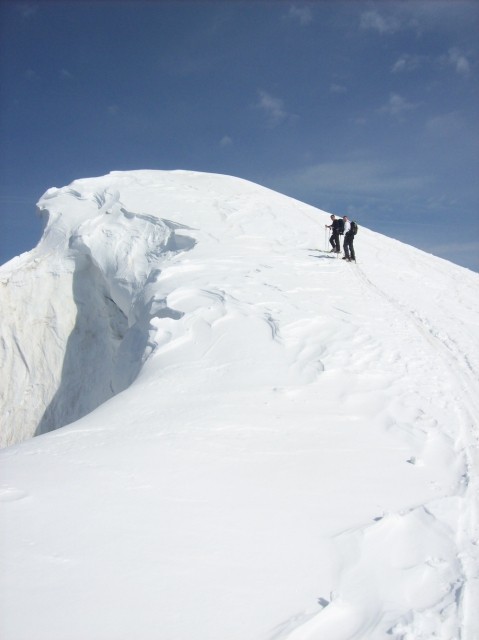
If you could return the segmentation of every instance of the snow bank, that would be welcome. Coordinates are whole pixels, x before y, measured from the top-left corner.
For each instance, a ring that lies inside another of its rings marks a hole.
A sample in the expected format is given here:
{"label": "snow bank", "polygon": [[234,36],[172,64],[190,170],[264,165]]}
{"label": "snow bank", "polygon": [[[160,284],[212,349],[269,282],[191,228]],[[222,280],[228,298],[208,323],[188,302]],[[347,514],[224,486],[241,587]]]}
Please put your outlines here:
{"label": "snow bank", "polygon": [[0,268],[3,339],[1,345],[2,434],[6,444],[56,429],[3,450],[0,504],[5,514],[0,577],[0,634],[5,640],[126,639],[290,640],[473,639],[478,635],[478,591],[477,444],[479,330],[478,275],[361,227],[356,241],[359,264],[348,264],[324,252],[326,213],[253,184],[225,176],[195,173],[138,171],[76,181],[68,187],[49,190],[38,204],[48,222],[40,246]]}

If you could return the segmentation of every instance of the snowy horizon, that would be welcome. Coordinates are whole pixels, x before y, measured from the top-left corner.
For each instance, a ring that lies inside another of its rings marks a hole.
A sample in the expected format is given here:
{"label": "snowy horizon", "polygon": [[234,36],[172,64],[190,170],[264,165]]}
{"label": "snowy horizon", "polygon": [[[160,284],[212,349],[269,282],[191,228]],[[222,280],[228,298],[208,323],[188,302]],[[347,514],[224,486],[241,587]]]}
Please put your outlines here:
{"label": "snowy horizon", "polygon": [[327,212],[248,181],[230,176],[200,172],[138,170],[76,180],[68,186],[49,189],[37,204],[46,226],[38,246],[0,267],[2,322],[0,506],[5,524],[1,535],[0,634],[3,640],[127,640],[131,638],[181,640],[430,640],[475,640],[479,631],[477,400],[479,353],[479,274],[360,226],[355,242],[358,263],[348,263],[328,253]]}

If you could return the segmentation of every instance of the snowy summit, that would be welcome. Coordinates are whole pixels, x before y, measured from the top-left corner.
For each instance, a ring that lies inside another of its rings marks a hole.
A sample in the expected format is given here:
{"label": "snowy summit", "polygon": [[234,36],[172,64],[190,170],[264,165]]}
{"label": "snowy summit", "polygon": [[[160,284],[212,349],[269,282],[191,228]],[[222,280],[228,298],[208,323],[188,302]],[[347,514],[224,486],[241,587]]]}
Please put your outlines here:
{"label": "snowy summit", "polygon": [[355,241],[357,265],[329,255],[325,230],[327,213],[254,184],[233,177],[189,172],[134,171],[75,181],[67,187],[47,191],[38,204],[46,225],[39,246],[0,267],[1,339],[1,506],[0,633],[2,640],[454,640],[476,640],[479,636],[479,530],[478,505],[479,323],[478,274],[361,227]]}

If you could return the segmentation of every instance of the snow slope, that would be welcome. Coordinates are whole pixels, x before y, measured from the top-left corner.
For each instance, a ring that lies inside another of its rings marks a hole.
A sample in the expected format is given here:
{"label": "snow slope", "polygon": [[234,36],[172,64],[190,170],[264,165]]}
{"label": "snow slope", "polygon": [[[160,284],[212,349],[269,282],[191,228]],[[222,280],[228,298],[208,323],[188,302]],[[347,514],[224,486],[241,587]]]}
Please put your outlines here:
{"label": "snow slope", "polygon": [[479,635],[478,437],[479,275],[360,227],[356,242],[357,266],[324,253],[326,213],[253,184],[232,177],[186,172],[136,171],[76,181],[66,188],[49,190],[38,204],[48,223],[40,245],[0,268],[2,318],[1,365],[2,437],[0,503],[1,508],[0,637],[4,640],[276,640],[478,639]]}

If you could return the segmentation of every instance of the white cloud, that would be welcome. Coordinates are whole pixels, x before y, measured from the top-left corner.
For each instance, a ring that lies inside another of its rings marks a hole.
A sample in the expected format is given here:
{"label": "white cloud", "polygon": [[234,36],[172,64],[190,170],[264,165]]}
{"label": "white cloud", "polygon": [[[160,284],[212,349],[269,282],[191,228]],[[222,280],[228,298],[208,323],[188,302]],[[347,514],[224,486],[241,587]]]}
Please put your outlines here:
{"label": "white cloud", "polygon": [[447,56],[445,56],[441,59],[446,63],[453,67],[459,75],[465,76],[469,75],[470,69],[470,65],[468,60],[465,54],[461,53],[459,49],[455,48],[451,48],[448,52]]}
{"label": "white cloud", "polygon": [[391,93],[388,102],[379,109],[379,113],[384,113],[389,115],[393,117],[401,118],[404,114],[417,108],[418,104],[411,103],[401,96],[395,93]]}
{"label": "white cloud", "polygon": [[[384,0],[380,2],[370,2],[370,8],[360,13],[360,29],[375,31],[382,35],[390,35],[401,31],[410,30],[420,36],[425,32],[434,32],[438,34],[451,33],[457,35],[465,28],[469,28],[477,18],[477,3],[473,0],[434,0],[403,0],[389,1]],[[366,6],[366,2],[361,3],[357,2]]]}
{"label": "white cloud", "polygon": [[339,84],[333,83],[332,83],[330,87],[330,92],[333,93],[347,93],[347,88],[344,86]]}
{"label": "white cloud", "polygon": [[226,135],[224,136],[223,136],[219,143],[221,147],[223,147],[230,146],[233,142],[232,138],[230,136]]}
{"label": "white cloud", "polygon": [[289,10],[288,16],[292,18],[299,21],[301,25],[305,26],[311,23],[313,19],[311,8],[307,6],[292,5]]}
{"label": "white cloud", "polygon": [[434,59],[428,56],[403,53],[391,67],[391,72],[396,73],[409,72],[414,70],[427,63],[438,63],[444,66],[452,67],[459,75],[468,76],[470,72],[471,66],[467,55],[459,49],[454,47],[450,49],[447,53]]}
{"label": "white cloud", "polygon": [[391,69],[393,73],[412,71],[418,68],[423,58],[421,56],[408,54],[402,54],[394,64]]}
{"label": "white cloud", "polygon": [[120,107],[118,105],[114,104],[109,106],[108,105],[107,111],[109,115],[114,116],[118,115],[120,111]]}
{"label": "white cloud", "polygon": [[477,20],[477,3],[473,0],[451,0],[447,1],[439,0],[416,0],[412,1],[395,2],[394,8],[397,14],[401,16],[403,26],[413,28],[419,35],[426,31],[438,33],[460,33],[466,27]]}
{"label": "white cloud", "polygon": [[72,79],[73,77],[73,75],[67,69],[63,68],[60,71],[60,76],[65,79]]}
{"label": "white cloud", "polygon": [[256,106],[264,112],[268,119],[271,126],[276,126],[287,119],[289,115],[284,107],[283,101],[280,99],[272,96],[265,91],[261,90],[259,92],[259,100]]}
{"label": "white cloud", "polygon": [[397,32],[401,27],[401,23],[398,17],[394,15],[381,15],[378,11],[370,10],[361,14],[360,21],[360,28],[368,30],[375,30],[382,34],[387,34]]}

